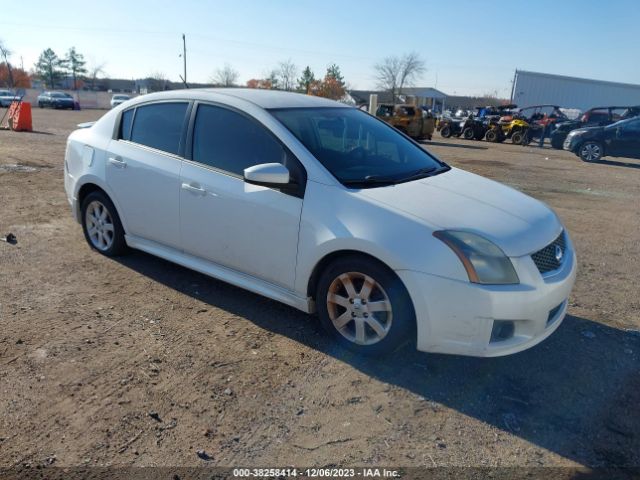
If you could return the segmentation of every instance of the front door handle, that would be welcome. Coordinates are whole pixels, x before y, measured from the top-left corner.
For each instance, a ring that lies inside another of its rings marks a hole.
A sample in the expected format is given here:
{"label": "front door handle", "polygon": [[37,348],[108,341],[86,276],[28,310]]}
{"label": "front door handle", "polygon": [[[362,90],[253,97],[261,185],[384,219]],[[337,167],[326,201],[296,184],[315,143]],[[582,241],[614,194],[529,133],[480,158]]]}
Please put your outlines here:
{"label": "front door handle", "polygon": [[125,161],[121,158],[121,157],[118,156],[114,157],[110,157],[108,158],[108,162],[118,168],[125,168],[127,165]]}
{"label": "front door handle", "polygon": [[188,183],[182,183],[181,188],[195,194],[201,195],[205,195],[206,191],[202,188],[192,184]]}

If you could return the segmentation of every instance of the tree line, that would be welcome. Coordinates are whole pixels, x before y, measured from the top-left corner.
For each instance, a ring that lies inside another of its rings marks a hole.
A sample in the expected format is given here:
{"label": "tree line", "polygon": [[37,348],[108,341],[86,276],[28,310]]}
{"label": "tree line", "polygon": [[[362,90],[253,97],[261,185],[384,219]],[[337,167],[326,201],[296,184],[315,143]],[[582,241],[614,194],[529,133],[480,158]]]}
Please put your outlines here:
{"label": "tree line", "polygon": [[[239,84],[240,73],[228,64],[216,70],[210,80],[211,84],[222,87],[243,86],[250,88],[274,89],[304,93],[338,100],[343,98],[348,88],[339,66],[333,63],[328,66],[323,76],[317,77],[308,64],[301,72],[291,58],[281,62],[258,78],[251,78],[243,85]],[[71,47],[63,57],[59,56],[50,48],[44,49],[34,66],[34,75],[42,80],[47,88],[55,88],[63,78],[71,77],[72,89],[77,90],[87,83],[90,88],[95,88],[98,75],[104,74],[103,64],[93,66],[89,69],[83,55],[77,51],[75,47]],[[412,52],[399,56],[388,56],[373,66],[375,80],[378,88],[391,93],[393,98],[402,93],[402,89],[412,85],[425,71],[425,62],[417,53]],[[12,53],[0,39],[0,85],[6,85],[12,88],[27,88],[31,86],[30,76],[26,71],[12,66],[9,60]],[[168,82],[164,74],[157,72],[149,77],[151,90],[155,84],[166,88]]]}

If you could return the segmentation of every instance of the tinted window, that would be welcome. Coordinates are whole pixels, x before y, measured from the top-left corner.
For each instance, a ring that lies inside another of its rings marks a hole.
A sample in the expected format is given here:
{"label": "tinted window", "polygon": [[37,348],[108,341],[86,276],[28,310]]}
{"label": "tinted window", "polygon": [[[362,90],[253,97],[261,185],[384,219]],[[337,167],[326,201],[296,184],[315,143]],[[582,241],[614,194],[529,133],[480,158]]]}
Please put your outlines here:
{"label": "tinted window", "polygon": [[623,130],[626,132],[640,133],[640,121],[632,121],[625,124],[624,123]]}
{"label": "tinted window", "polygon": [[134,142],[173,154],[178,154],[185,117],[187,107],[187,103],[161,103],[137,107],[136,111],[135,118],[131,132],[130,140]]}
{"label": "tinted window", "polygon": [[125,140],[130,140],[131,136],[131,128],[134,110],[133,108],[122,113],[121,120],[120,130],[119,134],[119,138]]}
{"label": "tinted window", "polygon": [[437,161],[424,150],[407,139],[393,128],[361,111],[349,108],[297,108],[271,111],[340,182],[347,183],[369,182],[384,179],[392,181],[404,181],[420,173],[441,171],[447,167]]}
{"label": "tinted window", "polygon": [[265,163],[285,163],[285,151],[278,141],[260,124],[240,114],[230,110],[218,107],[206,105],[199,105],[197,112],[193,135],[193,160],[243,177],[244,168]]}

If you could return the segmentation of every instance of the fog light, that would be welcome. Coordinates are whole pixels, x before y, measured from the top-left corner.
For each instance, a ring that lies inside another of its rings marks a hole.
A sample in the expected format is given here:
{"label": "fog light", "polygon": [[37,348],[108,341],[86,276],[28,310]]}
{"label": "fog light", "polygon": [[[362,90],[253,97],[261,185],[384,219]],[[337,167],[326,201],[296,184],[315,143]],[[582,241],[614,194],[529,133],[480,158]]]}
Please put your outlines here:
{"label": "fog light", "polygon": [[490,343],[497,342],[508,340],[513,337],[514,333],[514,321],[495,320],[492,329]]}

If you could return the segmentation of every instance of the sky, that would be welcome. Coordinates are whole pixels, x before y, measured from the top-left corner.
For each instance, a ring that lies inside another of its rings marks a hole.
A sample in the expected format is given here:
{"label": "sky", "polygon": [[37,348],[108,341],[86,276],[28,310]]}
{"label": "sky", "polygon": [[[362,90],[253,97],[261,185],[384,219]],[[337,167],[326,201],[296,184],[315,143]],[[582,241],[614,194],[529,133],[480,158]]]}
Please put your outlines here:
{"label": "sky", "polygon": [[483,2],[471,0],[183,0],[179,1],[115,0],[96,2],[69,0],[62,2],[31,0],[25,3],[7,0],[0,0],[0,39],[13,53],[11,62],[30,71],[43,49],[51,48],[61,57],[72,45],[86,58],[88,66],[102,64],[107,74],[114,78],[142,78],[158,72],[177,82],[182,72],[182,32],[187,37],[187,81],[208,82],[218,69],[228,64],[239,72],[241,85],[251,78],[263,78],[282,61],[291,60],[302,70],[308,64],[317,76],[323,76],[329,63],[338,64],[349,87],[357,89],[374,89],[376,85],[374,65],[386,57],[416,51],[425,62],[426,70],[415,86],[435,87],[450,95],[473,95],[494,94],[508,99],[515,69],[640,84],[640,0],[513,0],[509,2]]}

